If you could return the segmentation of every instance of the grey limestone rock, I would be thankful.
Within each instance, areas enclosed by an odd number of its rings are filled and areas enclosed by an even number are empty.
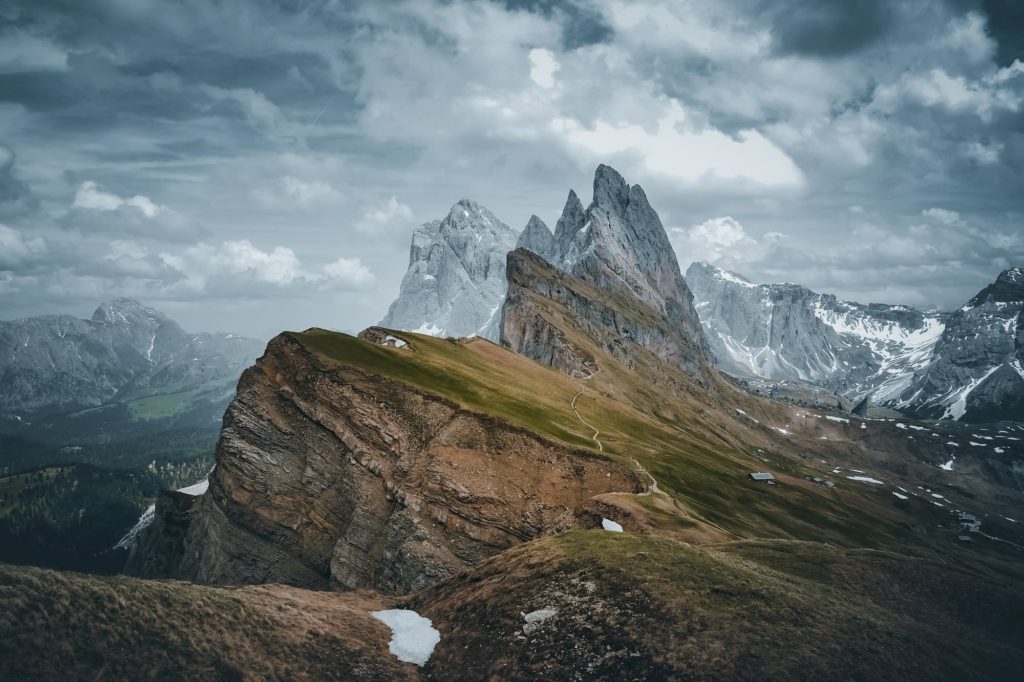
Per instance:
[[[413,233],[408,269],[403,279],[399,295],[380,324],[384,327],[442,336],[464,336],[477,335],[496,341],[500,306],[505,294],[505,261],[507,253],[514,248],[517,236],[514,230],[496,218],[490,211],[471,200],[463,199],[454,205],[444,219],[422,225]]]

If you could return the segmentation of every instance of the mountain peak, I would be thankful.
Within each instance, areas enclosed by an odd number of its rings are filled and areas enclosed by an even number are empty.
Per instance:
[[[593,184],[593,204],[619,214],[624,212],[629,201],[630,195],[630,188],[623,177],[612,167],[602,164],[596,168]]]
[[[91,319],[96,322],[117,323],[129,323],[144,320],[160,322],[168,319],[163,314],[156,310],[145,306],[135,299],[124,297],[119,297],[103,303],[94,311]]]
[[[454,227],[459,231],[471,232],[479,237],[481,233],[486,232],[493,235],[510,236],[514,238],[515,234],[513,230],[501,221],[488,209],[474,200],[463,198],[456,202],[451,208],[448,214],[441,224],[442,233],[450,232],[446,228]]]
[[[1012,267],[1001,272],[994,282],[983,289],[968,302],[967,307],[972,308],[989,301],[1001,303],[1019,302],[1024,300],[1024,267]]]
[[[536,215],[532,215],[517,242],[517,248],[525,248],[537,254],[550,261],[553,257],[554,237],[547,225]]]
[[[1001,272],[996,281],[998,282],[1015,283],[1024,283],[1024,267],[1012,267]]]
[[[701,277],[707,277],[747,287],[753,287],[757,286],[748,279],[737,273],[729,271],[707,262],[703,261],[695,261],[688,267],[685,277],[688,281]]]

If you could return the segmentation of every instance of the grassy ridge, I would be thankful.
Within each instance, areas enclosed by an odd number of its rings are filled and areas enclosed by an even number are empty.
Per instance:
[[[746,481],[746,473],[765,466],[758,456],[771,457],[773,470],[800,478],[806,473],[800,460],[774,449],[770,441],[757,439],[728,419],[735,401],[753,410],[746,401],[755,400],[728,386],[716,392],[674,392],[644,377],[666,368],[653,357],[639,356],[640,368],[627,368],[607,356],[582,334],[570,328],[565,331],[572,343],[587,344],[599,359],[601,372],[583,383],[481,339],[466,344],[412,333],[393,332],[410,343],[412,350],[385,347],[344,334],[315,329],[289,336],[330,362],[346,364],[438,394],[468,409],[490,414],[554,440],[596,452],[591,430],[578,422],[568,405],[581,386],[587,388],[576,402],[580,415],[600,429],[605,455],[633,469],[635,458],[654,476],[662,490],[673,497],[694,516],[743,538],[772,537],[834,542],[850,546],[899,546],[920,540],[891,512],[891,500],[875,491],[853,486],[837,492],[801,486],[764,486]],[[678,383],[687,381],[680,373]]]

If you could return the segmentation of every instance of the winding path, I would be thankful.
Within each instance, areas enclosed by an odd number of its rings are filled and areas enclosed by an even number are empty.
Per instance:
[[[570,405],[577,418],[581,423],[594,431],[592,438],[598,446],[599,451],[603,452],[603,445],[599,438],[600,432],[597,428],[582,418],[576,407],[576,401],[580,395],[582,395],[586,389],[584,385],[580,383],[579,387],[580,389],[572,398]],[[592,379],[595,373],[583,379],[584,380]]]
[[[644,475],[650,479],[650,483],[647,487],[646,491],[641,493],[637,493],[637,496],[645,496],[652,493],[661,494],[656,480],[643,466],[636,458],[631,458],[637,468],[637,472]]]
[[[672,505],[683,513],[698,519],[709,525],[737,538],[741,536],[705,518],[682,505],[674,496],[660,491],[655,477],[635,458],[631,458],[637,468],[636,473],[646,476],[650,481],[644,493],[636,493],[636,496],[645,496],[653,493],[660,496],[664,496]],[[581,382],[578,392],[573,396],[570,406],[580,423],[595,431],[592,438],[602,453],[603,445],[599,437],[601,432],[581,416],[576,407],[576,400],[585,392],[586,388]],[[601,369],[597,369],[594,373],[582,379],[581,381],[591,380]]]

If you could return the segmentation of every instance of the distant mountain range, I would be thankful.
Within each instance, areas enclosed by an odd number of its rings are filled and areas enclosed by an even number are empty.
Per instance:
[[[753,376],[775,380],[802,380],[856,400],[864,398],[920,418],[946,418],[976,422],[1024,419],[1024,319],[1019,315],[1024,305],[1024,269],[1011,267],[961,308],[952,312],[922,312],[906,306],[845,302],[795,284],[754,284],[741,276],[705,263],[693,263],[686,273],[705,332],[722,370],[738,376]]]
[[[263,345],[255,340],[231,334],[187,333],[167,316],[132,299],[120,298],[100,305],[88,321],[67,315],[52,315],[0,322],[0,385],[5,386],[0,398],[0,413],[28,418],[33,415],[62,414],[117,403],[127,403],[158,395],[176,394],[217,385],[229,387],[259,353]]]
[[[123,464],[134,466],[142,454],[127,456],[126,452],[140,447],[116,449],[116,444],[162,432],[173,433],[190,441],[195,433],[214,434],[240,374],[262,352],[262,342],[232,334],[188,333],[165,315],[134,300],[121,298],[100,305],[89,320],[66,315],[52,315],[0,322],[0,434],[0,440],[8,444],[0,458],[0,474],[57,462],[82,461],[101,466]],[[156,455],[169,440],[154,441],[146,450]]]

